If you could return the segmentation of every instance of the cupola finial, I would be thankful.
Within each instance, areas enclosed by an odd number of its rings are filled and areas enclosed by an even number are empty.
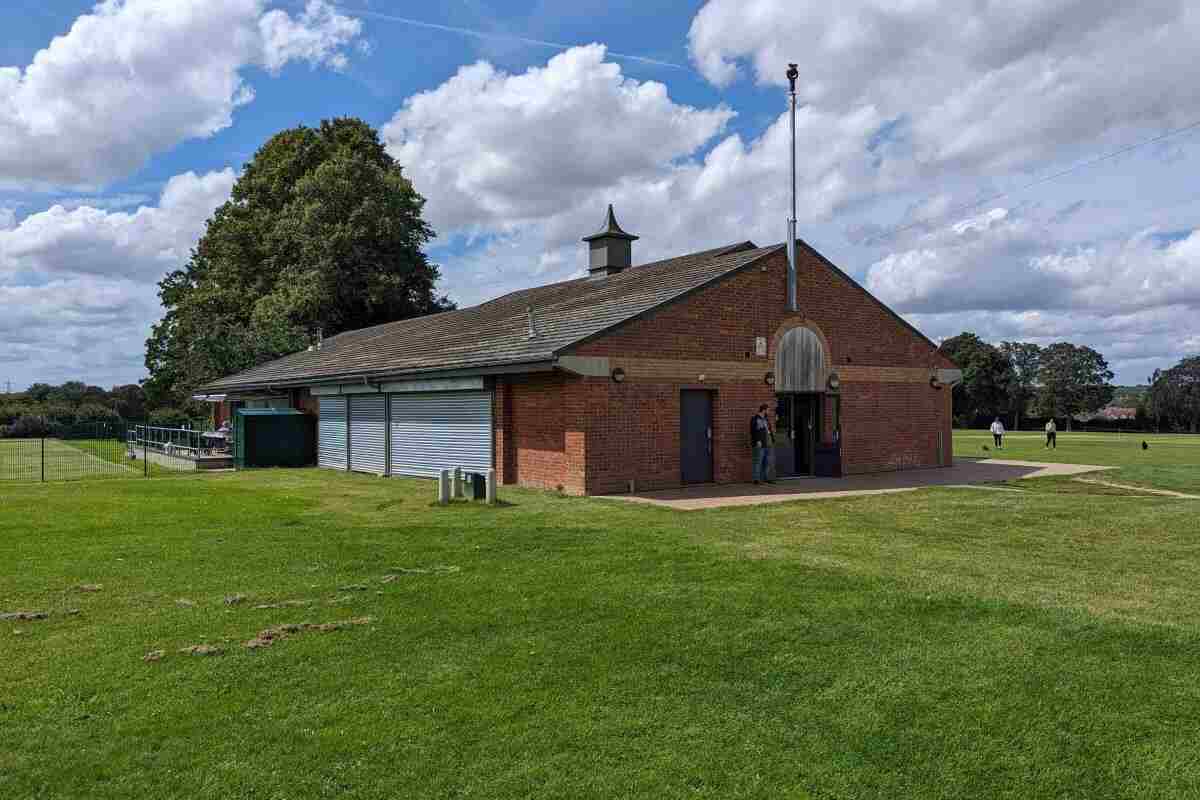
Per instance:
[[[632,242],[640,238],[621,229],[616,219],[612,204],[609,204],[603,229],[582,239],[589,244],[589,272],[592,277],[602,277],[618,273],[632,265]]]

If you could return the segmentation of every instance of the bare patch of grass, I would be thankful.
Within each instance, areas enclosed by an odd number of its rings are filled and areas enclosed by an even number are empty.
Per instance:
[[[351,627],[367,625],[375,621],[371,616],[366,616],[351,619],[321,623],[313,623],[309,622],[284,624],[268,628],[261,631],[253,638],[245,642],[243,646],[252,650],[271,646],[276,642],[288,637],[308,632],[318,632],[325,633],[343,630]]]

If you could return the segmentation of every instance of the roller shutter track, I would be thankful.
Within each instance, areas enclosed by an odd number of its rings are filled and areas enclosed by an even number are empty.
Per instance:
[[[386,396],[379,394],[373,395],[353,395],[349,397],[350,411],[350,470],[383,475],[386,471]]]
[[[438,393],[391,394],[391,474],[436,477],[440,470],[462,467],[470,471],[486,471],[492,467],[492,400],[490,392],[438,392]]]
[[[320,467],[343,470],[347,469],[346,456],[347,433],[346,420],[346,397],[320,397],[319,402],[318,439],[318,463]]]

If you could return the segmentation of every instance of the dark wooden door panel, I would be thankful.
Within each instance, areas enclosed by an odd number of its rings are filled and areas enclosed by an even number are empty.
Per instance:
[[[713,478],[712,435],[713,402],[711,392],[696,390],[684,390],[681,394],[680,418],[681,422],[681,480],[685,483],[711,482]]]

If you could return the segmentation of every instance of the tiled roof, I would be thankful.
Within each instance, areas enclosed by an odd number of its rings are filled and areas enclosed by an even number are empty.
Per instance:
[[[750,241],[641,265],[600,279],[584,278],[517,291],[473,307],[346,332],[325,340],[320,350],[298,352],[208,384],[199,391],[213,392],[262,388],[271,385],[329,382],[342,378],[379,377],[524,364],[551,360],[566,347],[642,314],[742,268],[782,246],[758,248]],[[527,308],[533,307],[536,335],[529,337]]]

